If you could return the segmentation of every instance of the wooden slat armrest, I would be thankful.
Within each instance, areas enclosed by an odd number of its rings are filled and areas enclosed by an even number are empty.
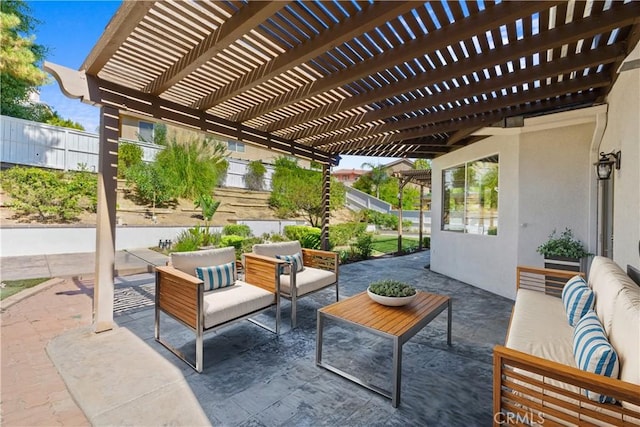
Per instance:
[[[338,254],[335,252],[319,250],[309,249],[302,249],[303,264],[310,267],[333,271],[337,274],[338,264]]]
[[[572,271],[525,266],[517,266],[516,273],[516,289],[524,288],[533,290],[542,291],[548,294],[559,297],[566,282],[571,278],[577,275],[584,277],[584,273]]]
[[[504,364],[560,381],[578,387],[614,397],[619,401],[626,401],[640,406],[640,385],[630,383],[579,369],[499,345],[494,348],[494,376],[499,376],[502,371],[502,364]],[[499,377],[494,380],[499,381]]]
[[[245,260],[244,264],[245,274],[245,282],[264,289],[274,293],[279,293],[280,287],[279,270],[281,265],[286,265],[287,262],[279,259],[250,253],[244,254]]]
[[[517,272],[519,277],[521,273],[528,273],[544,275],[551,275],[568,279],[576,275],[579,275],[585,278],[585,274],[582,272],[564,270],[544,268],[527,266],[517,266]]]
[[[183,282],[188,285],[192,285],[197,287],[200,283],[204,283],[198,277],[188,274],[171,266],[156,266],[156,271],[173,277],[173,280]]]

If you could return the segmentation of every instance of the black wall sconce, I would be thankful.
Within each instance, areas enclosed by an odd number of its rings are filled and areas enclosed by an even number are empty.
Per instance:
[[[621,150],[616,152],[607,153],[601,152],[600,154],[600,158],[598,162],[594,164],[596,167],[596,172],[599,180],[608,180],[612,174],[613,165],[615,165],[615,169],[620,169],[621,161]]]

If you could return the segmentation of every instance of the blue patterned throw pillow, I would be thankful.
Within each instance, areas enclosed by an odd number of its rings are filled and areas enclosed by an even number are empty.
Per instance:
[[[618,378],[619,370],[619,362],[617,354],[609,342],[595,311],[589,310],[578,322],[574,330],[573,352],[577,366],[582,370],[613,378]],[[615,399],[611,397],[602,395],[585,389],[585,394],[589,399],[603,403],[616,403]]]
[[[276,258],[290,263],[295,267],[295,272],[299,272],[303,270],[303,264],[302,253],[298,252],[292,255],[276,255]],[[281,274],[290,274],[287,268],[281,270]]]
[[[204,291],[209,291],[233,285],[235,282],[235,262],[230,262],[222,265],[206,267],[196,267],[196,273],[197,277],[204,282]]]
[[[575,276],[567,282],[563,288],[561,297],[563,302],[568,319],[569,324],[574,328],[578,322],[589,310],[593,309],[595,302],[595,295],[581,276]]]

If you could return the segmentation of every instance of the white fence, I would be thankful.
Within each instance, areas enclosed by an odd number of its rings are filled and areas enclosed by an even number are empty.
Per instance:
[[[1,154],[0,159],[2,163],[40,167],[64,170],[79,170],[83,168],[97,173],[99,152],[99,136],[92,133],[4,116],[0,116]],[[246,188],[244,177],[247,171],[248,161],[237,159],[228,158],[229,165],[226,178],[222,185],[226,187]],[[156,144],[130,140],[120,139],[121,142],[132,143],[142,148],[144,162],[152,162],[163,147]],[[274,168],[270,165],[265,165],[267,170],[264,182],[264,189],[269,191]]]
[[[392,205],[375,197],[351,187],[347,187],[346,200],[347,207],[353,210],[371,209],[382,213],[389,214],[398,215],[398,210],[392,209]],[[419,228],[420,210],[403,210],[403,221],[411,221],[412,225],[412,228]],[[431,211],[423,211],[423,230],[430,234],[431,216]]]

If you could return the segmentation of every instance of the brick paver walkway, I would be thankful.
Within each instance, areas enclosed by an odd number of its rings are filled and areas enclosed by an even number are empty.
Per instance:
[[[67,279],[11,306],[1,313],[1,355],[0,424],[5,427],[20,426],[89,426],[89,422],[72,398],[56,368],[46,353],[47,343],[53,338],[68,330],[91,324],[92,312],[92,281]]]

